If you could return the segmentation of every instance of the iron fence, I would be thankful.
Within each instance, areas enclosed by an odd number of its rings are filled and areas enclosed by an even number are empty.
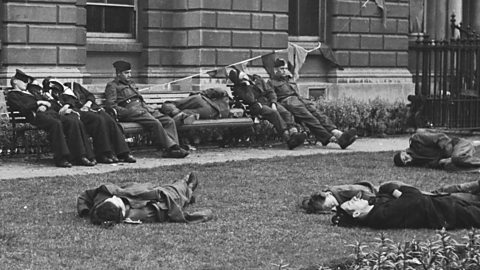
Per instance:
[[[451,26],[452,36],[459,36],[448,40],[430,40],[426,37],[417,40],[410,48],[416,57],[414,80],[415,86],[415,95],[423,100],[423,114],[426,126],[454,129],[480,129],[480,36],[469,29],[455,23],[455,18],[452,14]]]

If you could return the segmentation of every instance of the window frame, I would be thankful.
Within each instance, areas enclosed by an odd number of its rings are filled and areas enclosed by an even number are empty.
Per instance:
[[[138,0],[133,0],[133,5],[107,3],[106,0],[102,0],[105,1],[100,3],[98,2],[90,2],[87,0],[86,2],[86,6],[112,7],[133,7],[133,11],[135,15],[134,22],[133,33],[124,33],[102,32],[96,32],[86,31],[87,39],[105,39],[103,38],[112,39],[119,39],[121,40],[126,39],[135,40],[137,36],[138,30]],[[87,23],[88,26],[88,20]]]
[[[326,32],[327,20],[327,0],[316,0],[319,1],[318,12],[319,16],[318,21],[318,31],[319,31],[318,35],[314,36],[308,36],[300,35],[298,36],[289,34],[289,41],[294,42],[301,42],[314,43],[327,40],[326,39],[326,35],[327,31]],[[301,1],[306,1],[304,0],[298,0],[298,4]],[[289,13],[290,15],[290,10]]]

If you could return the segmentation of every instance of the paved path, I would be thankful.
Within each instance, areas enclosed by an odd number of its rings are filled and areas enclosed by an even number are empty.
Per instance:
[[[401,137],[379,138],[359,138],[355,143],[345,150],[341,150],[336,144],[331,144],[326,147],[319,145],[311,146],[307,145],[293,150],[288,150],[278,146],[270,148],[225,148],[201,149],[194,151],[185,159],[168,159],[152,157],[147,158],[141,157],[137,157],[137,163],[129,164],[99,164],[93,167],[75,166],[71,168],[59,168],[52,166],[52,160],[31,161],[7,160],[0,164],[0,180],[5,179],[57,176],[66,175],[93,174],[133,168],[149,168],[163,166],[194,163],[192,164],[201,164],[252,159],[264,159],[276,157],[293,156],[299,156],[317,154],[359,152],[368,152],[389,151],[405,149],[408,145],[408,136]]]

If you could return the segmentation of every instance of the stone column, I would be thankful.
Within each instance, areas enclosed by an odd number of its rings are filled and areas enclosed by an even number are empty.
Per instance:
[[[471,1],[470,3],[471,7],[470,14],[471,21],[470,23],[472,28],[477,34],[480,33],[480,17],[478,16],[480,13],[480,3],[478,0],[476,1]]]
[[[462,22],[463,18],[463,1],[450,0],[449,2],[448,11],[448,16],[449,20],[451,19],[451,15],[455,15],[456,24]],[[450,38],[455,38],[459,37],[459,32],[457,31],[454,32],[454,36],[452,37],[451,28],[449,28],[448,33],[448,37]],[[449,27],[451,27],[451,23],[450,21]]]

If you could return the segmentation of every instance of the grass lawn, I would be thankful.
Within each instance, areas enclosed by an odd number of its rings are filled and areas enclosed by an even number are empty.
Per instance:
[[[393,167],[391,152],[379,153],[352,153],[280,158],[265,160],[254,160],[206,165],[187,165],[138,170],[128,170],[98,175],[58,177],[1,181],[0,197],[2,217],[0,221],[0,269],[280,269],[273,264],[289,264],[284,269],[300,269],[344,260],[353,251],[346,246],[359,241],[371,244],[381,231],[362,228],[341,228],[330,225],[330,215],[308,215],[298,209],[299,200],[324,186],[368,180],[376,184],[386,181],[398,180],[415,185],[425,190],[431,190],[441,185],[478,180],[478,175],[472,174],[450,173],[427,169]],[[169,183],[182,177],[190,171],[196,171],[201,182],[197,194],[197,202],[191,209],[213,208],[217,218],[207,223],[189,225],[166,223],[162,224],[120,225],[109,228],[94,226],[87,221],[79,218],[76,213],[76,198],[80,192],[107,182],[120,184],[131,181]],[[425,240],[435,239],[435,230],[387,230],[386,236],[394,241]],[[453,238],[460,240],[466,234],[466,230],[451,231]]]

